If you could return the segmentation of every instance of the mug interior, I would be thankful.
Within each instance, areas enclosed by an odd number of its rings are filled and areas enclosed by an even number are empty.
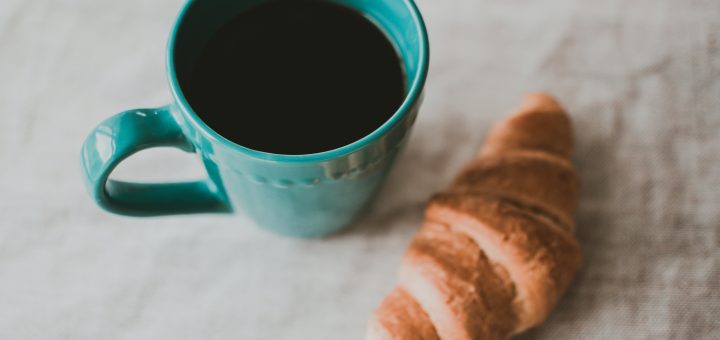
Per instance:
[[[356,10],[378,26],[397,50],[404,70],[406,88],[405,99],[399,109],[379,128],[372,135],[399,118],[420,95],[427,71],[428,55],[427,38],[424,25],[415,4],[410,0],[387,1],[345,0],[319,0],[336,3]],[[190,0],[181,13],[170,41],[168,56],[169,75],[174,93],[186,110],[196,120],[201,121],[188,105],[181,86],[186,78],[190,76],[194,65],[205,44],[220,27],[242,11],[272,0]],[[364,138],[340,149],[349,147],[369,137]]]

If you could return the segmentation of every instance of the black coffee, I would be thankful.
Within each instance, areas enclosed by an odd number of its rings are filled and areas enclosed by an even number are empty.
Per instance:
[[[181,80],[181,86],[191,106],[210,127],[223,136],[242,146],[261,151],[283,154],[304,154],[326,151],[349,144],[369,134],[383,124],[400,106],[405,96],[404,75],[400,60],[393,46],[386,37],[372,22],[353,10],[323,1],[293,1],[270,2],[240,14],[221,27],[208,41],[195,65],[190,79]]]

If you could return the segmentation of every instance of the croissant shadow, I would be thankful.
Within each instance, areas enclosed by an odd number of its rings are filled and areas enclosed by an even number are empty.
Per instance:
[[[577,216],[577,225],[576,234],[581,246],[583,257],[583,266],[575,281],[569,288],[553,312],[543,324],[525,333],[512,338],[519,340],[533,340],[581,338],[582,330],[588,327],[582,325],[596,318],[592,315],[603,309],[599,304],[603,304],[603,299],[595,299],[595,279],[588,268],[592,268],[601,263],[604,252],[605,246],[610,241],[604,235],[608,235],[608,229],[613,227],[610,219],[602,209],[598,209],[597,202],[603,202],[610,198],[610,182],[613,178],[612,174],[616,164],[616,159],[611,144],[602,139],[584,140],[582,136],[577,136],[574,161],[582,182],[581,196]]]

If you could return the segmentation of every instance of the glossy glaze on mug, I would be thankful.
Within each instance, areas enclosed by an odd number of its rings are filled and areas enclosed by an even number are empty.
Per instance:
[[[334,232],[348,225],[363,209],[378,190],[407,139],[418,112],[428,66],[428,43],[424,25],[415,4],[411,0],[391,1],[342,0],[337,2],[360,11],[385,31],[398,49],[407,74],[408,94],[399,110],[378,129],[363,138],[341,148],[319,153],[303,155],[281,155],[252,150],[233,143],[213,131],[192,111],[179,88],[176,72],[187,72],[200,43],[198,38],[209,33],[230,16],[261,1],[197,0],[188,2],[181,12],[171,35],[168,47],[167,67],[173,102],[164,108],[131,110],[110,118],[98,126],[90,135],[83,146],[81,158],[88,188],[98,204],[109,211],[125,215],[144,216],[191,213],[244,211],[260,226],[281,234],[302,237],[318,237]],[[160,184],[139,184],[110,181],[105,185],[108,175],[118,163],[136,151],[154,146],[171,146],[198,153],[208,172],[208,180],[199,182]]]

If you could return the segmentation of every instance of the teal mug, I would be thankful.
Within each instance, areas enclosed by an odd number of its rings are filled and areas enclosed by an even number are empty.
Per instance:
[[[223,22],[264,0],[194,0],[187,3],[180,13],[170,37],[167,52],[167,70],[173,101],[169,105],[158,108],[129,110],[116,115],[99,124],[87,137],[81,150],[81,162],[88,189],[98,205],[109,212],[134,216],[151,216],[194,213],[229,213],[240,209],[260,226],[281,234],[300,237],[319,237],[339,230],[352,222],[369,202],[382,185],[399,151],[405,143],[418,113],[427,72],[429,55],[427,34],[420,13],[412,0],[333,0],[366,15],[383,30],[399,52],[406,76],[406,96],[400,108],[380,127],[368,135],[345,146],[325,152],[301,155],[274,154],[251,149],[235,144],[209,128],[189,106],[178,83],[177,71],[190,68],[202,45]],[[109,179],[110,172],[124,159],[139,150],[161,146],[178,148],[199,155],[207,171],[208,180],[178,183],[133,183]]]

